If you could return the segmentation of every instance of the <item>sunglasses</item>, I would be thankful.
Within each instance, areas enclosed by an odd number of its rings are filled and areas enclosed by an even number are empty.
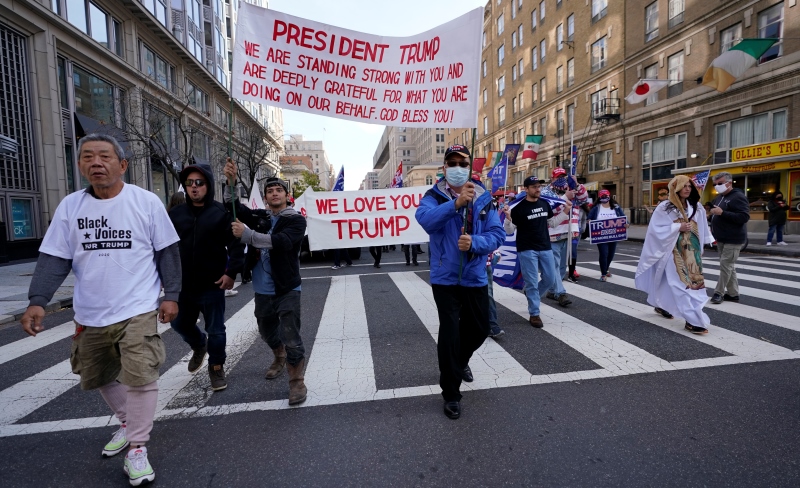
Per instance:
[[[467,168],[471,165],[469,161],[463,161],[459,162],[453,161],[446,161],[445,163],[447,167],[454,167],[459,166],[463,168]]]
[[[205,186],[206,183],[204,179],[188,179],[184,182],[184,186],[188,188],[194,186],[201,187]]]

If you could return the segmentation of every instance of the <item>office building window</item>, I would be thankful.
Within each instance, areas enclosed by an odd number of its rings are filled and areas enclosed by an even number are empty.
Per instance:
[[[669,57],[668,58],[668,77],[669,81],[668,90],[668,98],[682,94],[683,88],[683,77],[684,55],[683,50]]]
[[[498,66],[502,66],[504,58],[504,44],[500,44],[502,45],[498,48]]]
[[[542,39],[540,42],[539,48],[540,54],[540,60],[542,64],[544,64],[546,57],[546,39]]]
[[[783,31],[783,1],[759,13],[758,18],[758,38],[781,38]],[[775,44],[760,58],[759,62],[763,63],[782,56],[782,40]]]
[[[146,75],[168,90],[174,90],[175,84],[175,70],[173,66],[165,61],[164,59],[143,43],[139,42],[140,52],[140,69]]]
[[[658,2],[656,1],[645,7],[645,43],[658,37]]]
[[[729,50],[741,40],[742,34],[742,23],[738,23],[721,31],[720,38],[720,52],[723,53]]]
[[[537,83],[533,83],[531,92],[532,94],[532,103],[531,107],[534,107],[536,103],[538,95],[538,87]]]
[[[559,24],[556,28],[556,43],[557,51],[561,51],[563,48],[563,40],[564,42],[563,35],[564,35],[563,28],[563,24]]]
[[[485,59],[482,63],[482,76],[485,78],[487,74],[487,65]]]
[[[484,136],[488,135],[488,117],[484,117],[483,120],[483,130]]]
[[[504,31],[504,18],[502,14],[497,18],[497,32],[498,36],[502,34]]]
[[[536,70],[538,67],[538,48],[534,46],[531,50],[531,61],[532,71]]]
[[[540,19],[540,23],[543,24],[545,20],[545,2],[546,1],[542,0],[539,5]]]
[[[546,100],[546,90],[547,92],[546,85],[546,78],[541,78],[541,79],[539,83],[540,87],[540,100],[543,104]]]
[[[517,31],[518,41],[519,45],[522,46],[523,42],[523,27],[521,23],[518,27]]]
[[[498,109],[498,118],[499,124],[504,124],[505,120],[505,104]]]
[[[575,28],[574,19],[574,14],[571,14],[567,19],[567,41],[572,42],[574,39],[574,32]]]
[[[787,112],[784,108],[779,110],[757,114],[731,121],[715,124],[715,149],[714,160],[715,164],[730,162],[730,150],[748,145],[765,143],[777,140],[787,139]]]
[[[573,85],[575,81],[574,68],[574,58],[572,58],[568,60],[567,65],[567,86],[569,87]]]
[[[644,78],[652,80],[653,79],[658,79],[658,65],[659,64],[655,63],[645,68],[644,73]],[[645,101],[645,105],[651,105],[657,103],[659,100],[659,95],[657,91],[649,96]]]
[[[564,70],[563,66],[558,66],[556,72],[556,77],[557,93],[559,93],[563,91],[564,87]]]
[[[649,140],[642,142],[643,180],[653,180],[670,179],[674,176],[670,173],[673,169],[686,167],[686,155],[687,133],[682,133]]]
[[[537,9],[534,8],[531,14],[531,26],[532,30],[536,30],[538,20],[537,15]]]
[[[606,16],[607,12],[607,8],[608,0],[592,0],[592,23],[594,23]]]
[[[517,80],[517,66],[516,64],[512,66],[512,83],[515,83]]]
[[[504,93],[505,87],[505,81],[504,76],[502,76],[497,79],[498,95],[498,96],[502,97]]]
[[[669,0],[668,7],[668,27],[671,28],[683,22],[683,19],[685,7],[685,0]]]
[[[513,32],[512,33],[512,38],[511,36],[512,42],[512,52],[517,46],[517,32],[515,31]]]

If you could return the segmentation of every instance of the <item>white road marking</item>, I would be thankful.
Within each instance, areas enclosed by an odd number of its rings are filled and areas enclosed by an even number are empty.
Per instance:
[[[73,334],[75,330],[75,325],[73,321],[68,322],[49,329],[46,329],[35,337],[27,337],[0,347],[0,364],[13,360],[44,347],[59,341]]]
[[[773,267],[769,268],[761,266],[756,266],[740,263],[741,258],[737,260],[735,267],[737,270],[737,275],[740,276],[739,269],[746,270],[756,271],[784,276],[791,276],[800,277],[800,271],[795,271],[783,269],[779,267]],[[720,262],[706,259],[703,259],[703,264],[718,267]],[[763,280],[767,280],[766,283],[773,283],[774,278],[770,277],[761,277],[755,276]],[[800,281],[788,281],[788,283],[793,283],[797,286],[800,286]],[[773,264],[771,263],[762,263],[765,264]]]
[[[742,261],[747,262],[751,262],[758,263],[763,265],[784,266],[792,268],[800,268],[800,260],[796,259],[788,259],[788,258],[784,261],[767,261],[763,259],[759,258],[754,258],[744,257],[740,256],[737,260],[737,264]]]

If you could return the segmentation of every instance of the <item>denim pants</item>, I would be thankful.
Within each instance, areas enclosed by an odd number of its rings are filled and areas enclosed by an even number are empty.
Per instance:
[[[776,230],[777,230],[777,243],[783,242],[783,233],[785,224],[770,226],[768,227],[767,243],[771,243]]]
[[[488,284],[489,306],[489,323],[490,327],[500,326],[497,322],[497,311],[496,304],[493,298],[493,271],[491,265],[487,265],[486,268]]]
[[[474,352],[483,344],[489,333],[488,315],[489,299],[487,286],[479,287],[466,287],[458,285],[440,285],[435,284],[431,286],[440,322],[437,345],[438,361],[440,372],[440,385],[445,402],[461,400],[460,388],[463,372]]]
[[[224,365],[226,357],[226,333],[224,321],[225,303],[224,289],[212,289],[204,291],[181,291],[178,302],[179,312],[176,318],[171,322],[171,326],[194,351],[206,345],[209,356],[208,363],[212,365]],[[201,312],[205,323],[205,332],[201,331],[197,324],[197,320]]]
[[[254,314],[256,318],[260,335],[272,350],[284,345],[287,353],[287,362],[292,365],[296,365],[304,359],[305,349],[300,335],[301,317],[301,291],[292,290],[281,295],[273,295],[255,294],[255,309]]]
[[[549,289],[553,291],[554,295],[558,297],[566,293],[562,280],[566,275],[567,261],[567,246],[570,241],[569,239],[564,239],[556,242],[551,242],[551,246],[554,263],[554,272],[556,276]]]
[[[606,243],[602,243],[598,244],[599,259],[599,263],[601,275],[606,275],[609,269],[610,265],[613,260],[615,253],[617,242],[610,242]]]
[[[517,257],[520,263],[523,277],[525,284],[525,295],[527,296],[529,316],[540,316],[540,303],[541,299],[551,287],[554,281],[562,281],[555,276],[556,269],[553,250],[539,251],[528,250],[517,253]],[[542,276],[540,281],[539,276],[540,271]]]

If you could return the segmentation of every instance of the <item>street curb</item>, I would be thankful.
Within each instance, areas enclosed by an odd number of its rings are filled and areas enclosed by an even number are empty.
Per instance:
[[[741,252],[748,254],[753,254],[768,255],[786,257],[800,257],[800,251],[789,250],[779,249],[756,249],[748,247],[746,250]],[[645,239],[641,238],[628,237],[627,242],[636,242],[643,243]]]
[[[67,297],[62,299],[51,301],[44,307],[46,312],[51,312],[59,310],[63,308],[72,307],[73,297]],[[0,317],[0,326],[19,321],[25,312],[25,308],[11,312],[8,314],[4,314],[2,319]]]

